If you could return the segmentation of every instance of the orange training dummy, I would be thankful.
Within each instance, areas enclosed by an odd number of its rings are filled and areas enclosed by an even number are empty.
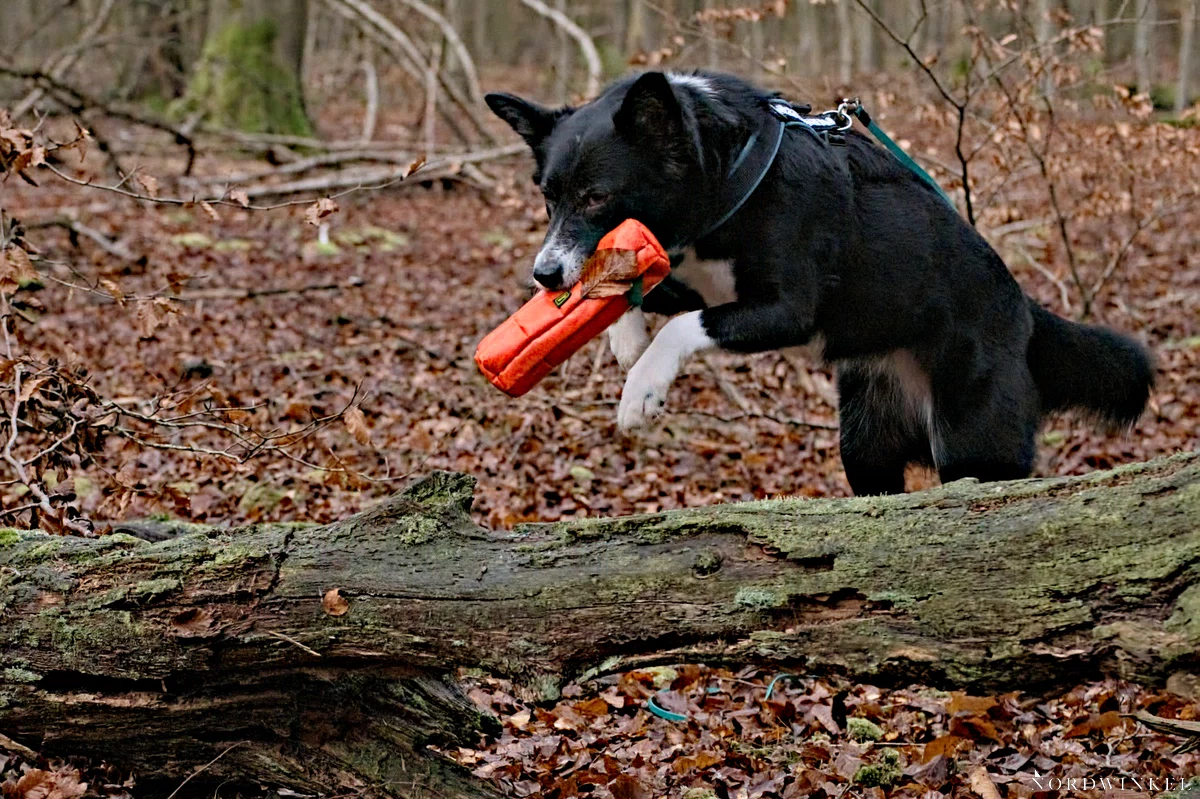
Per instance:
[[[639,222],[629,219],[607,234],[584,266],[580,281],[566,291],[542,291],[482,340],[476,351],[475,360],[480,370],[491,383],[512,397],[521,396],[586,343],[606,329],[631,307],[630,293],[639,294],[650,290],[664,279],[670,271],[669,259],[653,235]]]

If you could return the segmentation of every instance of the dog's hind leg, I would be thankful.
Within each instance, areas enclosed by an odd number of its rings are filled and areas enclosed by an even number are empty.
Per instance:
[[[950,385],[934,383],[936,437],[934,443],[936,466],[943,483],[968,477],[989,481],[1025,478],[1031,472],[1036,453],[1035,438],[1040,419],[1037,391],[1024,359],[1014,358],[993,368],[989,374],[969,382],[959,381]]]
[[[841,458],[847,478],[855,495],[897,494],[905,491],[905,469],[909,463],[931,463],[930,445],[921,420],[903,386],[894,374],[877,366],[846,364],[838,367],[839,427]]]

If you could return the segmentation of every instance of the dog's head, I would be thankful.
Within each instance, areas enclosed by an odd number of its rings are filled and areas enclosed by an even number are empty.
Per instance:
[[[491,109],[528,142],[536,161],[534,178],[545,198],[551,225],[534,265],[534,279],[546,289],[555,290],[575,284],[585,262],[604,234],[629,217],[643,222],[665,245],[672,239],[680,219],[686,218],[689,205],[686,177],[697,162],[686,113],[669,78],[661,72],[652,72],[615,84],[595,100],[579,108],[549,109],[508,94],[490,94],[485,98]]]

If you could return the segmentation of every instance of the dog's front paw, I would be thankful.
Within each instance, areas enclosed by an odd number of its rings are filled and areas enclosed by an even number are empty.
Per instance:
[[[654,375],[645,362],[639,361],[630,372],[624,387],[618,411],[618,427],[624,432],[648,425],[663,412],[667,395],[671,382],[665,374]]]
[[[650,344],[643,313],[640,309],[635,308],[628,311],[609,328],[609,342],[611,351],[622,368],[628,371],[634,366]]]

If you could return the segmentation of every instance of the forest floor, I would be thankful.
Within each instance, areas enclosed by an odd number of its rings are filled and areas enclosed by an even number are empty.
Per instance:
[[[547,220],[524,161],[488,165],[496,191],[440,182],[346,196],[321,242],[302,205],[272,212],[150,205],[45,179],[39,188],[7,182],[5,207],[28,223],[70,215],[145,259],[128,261],[53,227],[32,229],[47,287],[30,298],[19,340],[37,358],[85,368],[96,391],[133,408],[168,394],[179,409],[238,406],[260,428],[286,431],[360,405],[365,425],[326,424],[286,451],[267,451],[243,463],[172,447],[223,449],[229,443],[217,429],[187,428],[149,448],[113,435],[94,459],[54,480],[72,480],[82,513],[98,521],[153,516],[231,525],[258,520],[330,521],[362,509],[431,468],[465,471],[479,478],[475,516],[490,528],[580,516],[606,516],[785,495],[844,496],[850,492],[838,458],[836,396],[830,368],[788,353],[696,358],[670,392],[665,419],[655,429],[626,436],[615,429],[615,412],[624,376],[601,339],[591,343],[524,398],[511,400],[484,382],[471,360],[477,341],[530,297],[529,271]],[[646,797],[883,796],[885,790],[851,782],[866,763],[891,776],[890,796],[1059,796],[1063,791],[1030,788],[1034,776],[1190,778],[1200,773],[1195,755],[1171,755],[1169,740],[1118,716],[1142,708],[1187,719],[1200,715],[1194,695],[1159,693],[1125,684],[1094,683],[1052,700],[953,696],[918,687],[896,690],[795,679],[764,697],[768,674],[685,667],[674,673],[629,674],[548,707],[533,707],[500,681],[478,680],[472,695],[505,721],[505,734],[485,748],[449,753],[517,795]],[[1194,207],[1164,217],[1133,238],[1121,267],[1096,292],[1094,318],[1142,338],[1157,353],[1159,382],[1150,410],[1130,431],[1108,435],[1069,417],[1054,417],[1040,433],[1037,475],[1075,474],[1200,446],[1200,210]],[[1027,292],[1057,312],[1072,315],[1066,258],[1039,194],[1026,192],[984,209],[980,221]],[[1098,232],[1122,223],[1099,215],[1081,222],[1076,246],[1089,285],[1109,262]],[[134,303],[115,303],[112,294],[146,297],[169,291],[181,296],[165,325],[148,325]],[[948,162],[947,127],[926,117],[910,133],[915,151]],[[1127,149],[1123,168],[1170,171],[1163,148]],[[644,700],[661,688],[660,703],[690,717],[675,723],[649,715]],[[120,776],[91,769],[91,791],[120,795]],[[0,775],[14,779],[30,765],[0,755]],[[1200,132],[1171,129],[1154,134],[1182,138],[1195,153]],[[32,784],[4,787],[4,797],[42,797]],[[1090,121],[1076,121],[1077,136],[1100,140]],[[905,115],[894,109],[882,117],[898,133]],[[986,766],[1000,793],[979,781],[976,765]],[[1160,793],[1126,783],[1129,798]],[[911,486],[930,485],[935,477],[914,472]],[[72,769],[53,778],[69,788]],[[1094,787],[1070,795],[1100,796]]]
[[[253,406],[248,418],[259,429],[287,432],[358,403],[367,422],[358,439],[342,424],[327,425],[286,452],[267,450],[243,464],[201,454],[143,447],[114,435],[94,461],[58,479],[74,478],[82,512],[98,521],[153,515],[230,524],[254,520],[332,521],[395,491],[415,473],[432,469],[461,470],[479,478],[476,516],[491,528],[577,516],[621,514],[784,495],[845,496],[850,492],[838,456],[836,392],[830,368],[790,352],[694,358],[670,393],[663,423],[627,436],[614,425],[624,375],[600,336],[523,398],[512,400],[485,383],[471,359],[478,340],[530,297],[530,265],[545,229],[545,211],[522,160],[491,167],[498,191],[438,183],[341,197],[324,245],[299,206],[270,212],[149,205],[47,179],[39,189],[9,181],[7,207],[26,223],[69,216],[114,239],[145,264],[124,262],[82,237],[74,247],[57,227],[32,230],[30,236],[43,251],[47,288],[34,297],[36,322],[18,332],[36,358],[85,367],[98,393],[144,410],[159,395],[181,408]],[[1158,385],[1148,413],[1129,431],[1108,434],[1070,417],[1053,417],[1040,433],[1037,475],[1074,474],[1200,446],[1200,200],[1159,221],[1134,238],[1121,268],[1097,293],[1093,318],[1145,340],[1158,358]],[[980,229],[1002,231],[996,242],[1024,290],[1061,314],[1067,270],[1054,226],[1032,199],[996,203],[981,214]],[[174,302],[167,322],[150,331],[136,301],[114,305],[110,292],[146,297],[173,290],[193,299]],[[1093,231],[1121,221],[1098,218],[1079,224],[1078,259],[1089,284],[1107,260],[1091,250]],[[191,427],[157,443],[221,450],[230,444],[219,430]],[[1156,171],[1159,149],[1135,150]],[[1198,149],[1200,131],[1173,131]],[[910,487],[929,485],[933,476],[914,473]],[[227,161],[212,171],[245,169]]]

